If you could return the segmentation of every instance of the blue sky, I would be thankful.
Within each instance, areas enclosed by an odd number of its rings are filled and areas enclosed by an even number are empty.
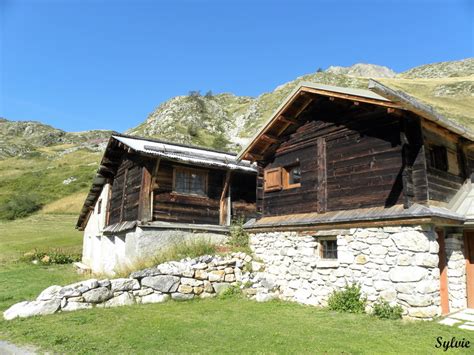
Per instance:
[[[403,71],[420,64],[474,57],[474,0],[457,0],[303,1],[298,0],[286,1],[179,0],[171,1],[131,0],[127,1],[89,0],[0,0],[0,116],[15,120],[38,120],[69,131],[103,128],[123,131],[142,122],[155,107],[173,96],[186,94],[191,90],[230,92],[240,95],[256,96],[296,77],[332,65],[346,66],[361,62],[385,65],[397,71]]]

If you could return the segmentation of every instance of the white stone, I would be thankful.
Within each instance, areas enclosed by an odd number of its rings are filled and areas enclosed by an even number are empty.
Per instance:
[[[401,267],[396,267],[391,270],[389,274],[390,274],[390,280],[394,282],[416,282],[421,280],[426,277],[427,273],[426,269],[420,267],[400,266]]]
[[[255,298],[257,302],[267,302],[272,300],[276,297],[272,294],[266,293],[261,292],[256,294]]]
[[[130,293],[126,292],[125,292],[120,295],[109,300],[104,303],[104,307],[108,308],[110,307],[114,307],[131,305],[135,304],[135,299]]]
[[[45,301],[32,301],[30,302],[26,301],[18,303],[12,306],[3,313],[4,319],[9,320],[19,317],[24,318],[38,315],[42,315],[53,314],[59,309],[61,300],[57,299]]]
[[[142,286],[146,286],[158,291],[163,292],[175,292],[177,289],[180,281],[179,277],[168,275],[160,275],[156,276],[146,277],[141,280]]]
[[[353,253],[352,253],[348,251],[341,251],[343,252],[338,252],[338,261],[342,264],[349,264],[353,263],[355,258]]]
[[[172,293],[171,296],[172,299],[177,301],[181,301],[190,300],[194,298],[194,295],[192,294],[186,294],[175,292],[177,293]]]
[[[396,233],[392,235],[392,239],[396,245],[398,249],[402,250],[406,250],[420,252],[428,252],[430,248],[430,241],[428,237],[425,233],[417,231],[411,230],[413,231],[407,231]]]
[[[181,278],[181,284],[184,285],[189,285],[195,287],[195,286],[199,286],[203,285],[203,282],[204,281],[191,278],[183,278],[185,277]]]
[[[165,294],[152,293],[152,294],[147,295],[142,297],[141,299],[141,303],[145,304],[150,303],[161,303],[167,301],[170,297],[169,295]]]
[[[65,311],[74,311],[86,309],[90,309],[94,306],[93,305],[92,303],[79,302],[76,302],[68,300],[67,304],[60,310]]]
[[[42,291],[36,300],[38,301],[45,300],[49,300],[58,298],[62,298],[61,297],[59,294],[62,289],[62,287],[57,285],[52,285],[54,286],[51,286]]]
[[[117,278],[119,279],[114,279],[110,280],[111,287],[111,291],[115,292],[118,291],[125,291],[136,290],[140,289],[140,285],[138,281],[135,279],[121,278]]]
[[[90,303],[100,303],[104,302],[113,297],[113,292],[108,289],[108,288],[103,287],[100,287],[93,289],[86,292],[82,295],[84,299],[85,302]]]
[[[439,262],[439,258],[438,255],[432,254],[420,254],[420,253],[416,255],[415,260],[415,264],[420,266],[433,267],[437,267]]]

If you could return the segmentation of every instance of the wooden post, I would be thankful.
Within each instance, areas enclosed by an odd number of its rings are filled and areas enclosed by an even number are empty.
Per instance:
[[[120,217],[119,222],[123,222],[124,208],[126,196],[127,178],[128,174],[128,169],[125,169],[124,172],[124,179],[123,183],[122,196],[120,210]]]
[[[440,290],[441,308],[442,314],[448,314],[450,309],[449,302],[448,280],[447,267],[447,260],[445,242],[445,234],[443,229],[437,229],[436,232],[438,236],[439,252],[439,258],[440,280]]]
[[[466,280],[467,302],[467,308],[474,308],[474,231],[465,231],[464,236],[464,247],[466,263]]]
[[[138,219],[143,222],[147,222],[151,220],[151,216],[150,212],[151,212],[150,206],[151,202],[151,189],[152,181],[151,174],[147,167],[143,165],[142,170],[141,185],[139,199],[138,215]]]
[[[231,176],[231,172],[230,170],[226,172],[226,175],[225,180],[220,200],[220,205],[219,224],[222,225],[227,225],[228,215],[228,211],[226,211],[230,208],[228,199],[226,198],[229,190],[230,180]]]
[[[317,184],[318,182],[317,191],[317,213],[325,213],[327,209],[327,173],[326,150],[326,143],[325,138],[319,137],[317,140]]]

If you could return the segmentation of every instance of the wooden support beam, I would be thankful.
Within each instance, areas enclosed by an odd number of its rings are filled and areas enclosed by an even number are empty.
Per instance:
[[[327,181],[326,146],[326,139],[320,136],[317,140],[316,164],[317,166],[317,184],[318,182],[317,191],[317,213],[325,213],[327,209]]]
[[[229,169],[226,173],[226,175],[220,199],[219,221],[220,225],[227,225],[227,221],[228,219],[227,217],[228,211],[231,207],[227,198],[227,195],[229,191],[230,187],[231,176],[231,172]]]
[[[269,143],[274,144],[278,143],[281,141],[276,137],[272,136],[268,134],[264,134],[260,137],[264,140]]]
[[[151,187],[152,179],[151,174],[147,167],[143,165],[142,170],[141,185],[139,197],[138,215],[138,219],[143,222],[147,222],[151,220],[150,208],[151,200]]]
[[[151,220],[153,220],[154,199],[154,190],[160,187],[157,181],[157,177],[161,161],[161,157],[158,157],[156,160],[154,168],[153,168],[151,185],[150,192],[150,202],[151,200],[150,207],[150,212]]]
[[[294,124],[292,125],[297,125],[298,123],[298,121],[294,119],[281,115],[277,118],[282,122],[287,123],[289,125]]]
[[[245,159],[253,161],[260,161],[264,159],[263,155],[255,153],[246,153],[245,158]]]

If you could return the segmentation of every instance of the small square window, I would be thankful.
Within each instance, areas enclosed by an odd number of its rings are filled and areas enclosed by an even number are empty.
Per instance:
[[[174,173],[173,188],[174,192],[191,195],[203,196],[207,196],[207,173],[208,172],[194,169],[180,168],[175,168]]]
[[[299,164],[295,164],[284,168],[284,188],[291,188],[300,187],[301,185],[301,168]]]
[[[97,205],[97,214],[100,214],[101,213],[102,205],[102,199],[99,199]]]
[[[335,238],[328,238],[326,239],[320,239],[319,243],[320,251],[320,257],[323,259],[337,260],[337,239]]]

